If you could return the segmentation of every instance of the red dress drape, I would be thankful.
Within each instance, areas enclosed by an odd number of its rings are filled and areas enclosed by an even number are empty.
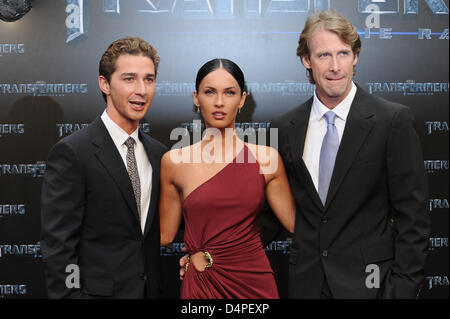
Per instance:
[[[260,240],[260,229],[257,218],[264,205],[265,199],[265,179],[252,153],[245,147],[234,160],[211,178],[199,186],[186,197],[183,204],[183,211],[185,222],[185,234],[184,241],[189,253],[193,254],[199,251],[208,251],[213,259],[212,267],[200,272],[192,265],[189,266],[181,287],[181,298],[190,299],[234,298],[251,299],[268,298],[272,299],[279,298],[278,292],[271,267]]]

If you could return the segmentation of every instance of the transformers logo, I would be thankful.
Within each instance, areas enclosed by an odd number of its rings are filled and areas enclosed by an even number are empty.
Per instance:
[[[428,284],[428,289],[431,289],[435,287],[449,286],[449,283],[448,276],[428,276],[425,278]]]
[[[27,294],[27,285],[25,284],[19,284],[21,285],[13,284],[14,285],[8,284],[0,284],[0,298],[5,296],[6,295],[23,295]]]
[[[424,163],[425,168],[428,173],[433,173],[443,171],[448,171],[449,167],[448,162],[448,160],[425,160]]]
[[[13,205],[7,204],[0,204],[0,218],[7,215],[25,215],[26,211],[26,208],[24,204]]]
[[[433,251],[436,248],[448,248],[448,237],[446,238],[429,238],[429,250]]]
[[[88,94],[88,87],[86,83],[47,83],[43,81],[40,81],[36,83],[4,84],[0,83],[0,94],[20,94],[36,96],[64,96],[70,94]]]
[[[425,122],[427,135],[430,135],[436,132],[449,132],[449,129],[448,122],[444,121],[435,121],[431,122],[431,121],[428,122],[429,121]]]
[[[0,178],[1,176],[10,175],[23,175],[35,177],[42,177],[45,172],[46,167],[46,163],[37,163],[35,164],[0,164]]]
[[[331,9],[331,0],[244,0],[240,1],[230,0],[132,0],[132,4],[137,12],[153,17],[158,16],[189,19],[228,19],[235,18],[243,12],[243,16],[249,19],[262,18],[273,18],[284,19],[286,14],[293,15],[297,14],[305,15],[312,11]],[[66,44],[87,33],[85,26],[89,17],[85,16],[84,0],[66,0],[66,18],[65,22],[67,34]],[[401,14],[400,0],[358,0],[357,7],[358,12],[362,14],[378,15],[385,14]],[[418,16],[421,7],[420,3],[426,4],[432,14],[437,15],[449,15],[449,9],[443,0],[403,0],[403,14],[409,16]],[[116,16],[121,14],[121,0],[103,0],[103,14]],[[390,38],[392,29],[384,28],[379,32],[386,34],[384,38]],[[423,28],[426,38],[430,36],[431,30]],[[418,33],[420,38],[421,28]],[[446,36],[448,40],[448,28]]]
[[[2,137],[2,135],[19,134],[24,134],[25,132],[25,125],[23,124],[0,124],[0,137]]]
[[[24,44],[0,44],[0,56],[4,55],[5,54],[21,54],[25,53],[25,51]]]
[[[250,82],[246,84],[248,95],[255,94],[275,94],[283,96],[308,96],[313,94],[315,90],[315,85],[310,83],[294,82],[276,83]],[[179,83],[164,82],[156,84],[156,96],[191,96],[193,91],[195,90],[195,83]]]
[[[374,11],[368,9],[374,4],[380,9],[374,12],[376,13],[381,14],[397,14],[401,12],[400,4],[400,0],[358,0],[358,11],[361,13],[373,13]],[[403,15],[419,15],[419,2],[426,3],[429,9],[435,14],[449,14],[449,10],[444,1],[445,0],[426,0],[422,1],[416,0],[403,0]]]
[[[449,204],[448,199],[444,199],[429,199],[429,210],[430,212],[434,210],[432,209],[449,209]]]
[[[368,82],[366,83],[368,90],[370,94],[378,93],[389,94],[397,94],[413,96],[418,95],[427,96],[431,96],[435,94],[445,93],[449,92],[449,82],[426,83],[422,83],[411,81],[405,82]]]
[[[59,123],[57,124],[56,125],[58,134],[58,138],[61,138],[68,135],[87,127],[89,125],[86,123]],[[139,129],[144,133],[150,133],[150,124],[148,123],[140,123],[139,125]]]
[[[26,255],[31,256],[35,258],[42,258],[42,255],[40,249],[40,243],[36,243],[38,244],[24,244],[16,245],[18,244],[12,245],[0,244],[0,258],[5,256],[6,255]]]

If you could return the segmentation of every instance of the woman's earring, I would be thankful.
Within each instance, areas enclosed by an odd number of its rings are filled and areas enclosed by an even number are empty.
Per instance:
[[[238,114],[242,113],[241,112],[241,108],[238,108]]]
[[[197,111],[196,109],[197,113],[200,113],[200,108],[201,107],[197,106]]]

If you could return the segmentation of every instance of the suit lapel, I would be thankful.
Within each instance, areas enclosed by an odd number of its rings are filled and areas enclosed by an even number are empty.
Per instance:
[[[370,119],[373,115],[373,111],[371,110],[366,98],[366,94],[358,87],[354,100],[350,109],[341,143],[338,151],[327,197],[325,208],[327,210],[334,198],[340,186],[353,163],[366,138],[372,129],[373,126]]]
[[[140,224],[136,201],[134,195],[131,182],[128,173],[121,157],[115,145],[102,121],[99,116],[90,126],[92,143],[98,147],[98,150],[95,155],[113,179],[123,196],[138,224],[140,230]]]
[[[144,229],[144,238],[148,233],[155,216],[158,212],[158,208],[157,204],[158,202],[159,186],[160,182],[159,179],[160,163],[160,159],[157,155],[155,151],[152,151],[151,142],[149,138],[146,134],[139,131],[139,137],[143,144],[149,160],[152,167],[152,182],[151,180],[152,187],[150,199],[149,209],[148,209],[146,221]]]
[[[306,136],[313,99],[310,99],[300,107],[298,112],[295,117],[291,121],[291,125],[288,130],[290,150],[295,169],[298,175],[300,180],[309,194],[313,201],[320,210],[322,210],[323,206],[317,192],[309,172],[302,158]]]

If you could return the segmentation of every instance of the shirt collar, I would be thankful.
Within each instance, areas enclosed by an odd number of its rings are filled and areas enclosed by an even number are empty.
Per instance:
[[[356,94],[357,88],[353,81],[351,90],[344,100],[340,103],[332,110],[338,117],[344,121],[346,121],[352,103]],[[326,112],[331,110],[325,106],[318,98],[316,92],[314,92],[313,106],[313,111],[317,120],[320,121]]]
[[[108,131],[116,146],[120,147],[130,136],[138,143],[139,139],[138,128],[130,135],[126,132],[111,119],[107,113],[106,108],[101,117]]]

